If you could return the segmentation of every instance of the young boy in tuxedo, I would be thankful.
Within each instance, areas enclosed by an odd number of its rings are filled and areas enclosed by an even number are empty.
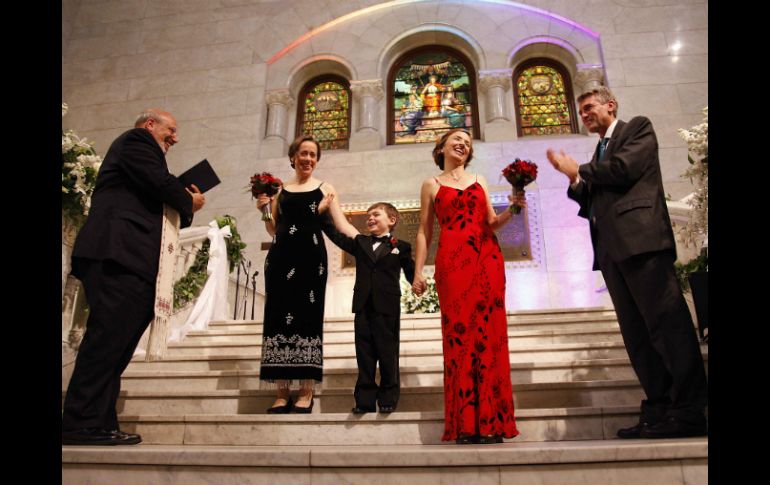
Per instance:
[[[408,281],[413,283],[415,266],[411,254],[411,244],[391,236],[399,218],[399,212],[391,203],[377,202],[367,209],[367,227],[371,235],[356,234],[354,238],[338,233],[331,238],[333,242],[356,258],[356,274],[352,310],[355,314],[354,322],[356,358],[359,371],[354,393],[355,405],[351,412],[358,414],[377,411],[375,403],[379,405],[379,413],[392,413],[396,408],[400,393],[399,357],[400,317],[400,273],[402,269]],[[375,383],[375,372],[378,361],[380,368],[380,384]]]

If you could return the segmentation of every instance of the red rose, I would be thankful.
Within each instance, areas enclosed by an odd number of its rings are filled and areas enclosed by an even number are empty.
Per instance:
[[[517,157],[514,161],[503,169],[502,173],[508,182],[520,189],[535,180],[537,176],[537,165],[527,160],[522,160]]]
[[[254,174],[250,179],[250,186],[246,189],[250,189],[253,197],[256,198],[263,193],[271,196],[276,195],[282,184],[282,181],[268,172],[263,172],[258,174]]]

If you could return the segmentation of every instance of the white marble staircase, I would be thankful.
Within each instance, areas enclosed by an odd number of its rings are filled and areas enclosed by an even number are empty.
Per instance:
[[[263,411],[273,403],[273,393],[258,389],[261,321],[213,321],[208,331],[191,333],[182,343],[170,344],[166,360],[156,362],[133,361],[124,374],[119,409],[122,429],[142,434],[143,444],[129,448],[62,447],[63,483],[135,483],[142,480],[148,483],[356,483],[375,480],[404,483],[560,483],[581,484],[628,483],[657,476],[662,484],[707,484],[707,438],[655,441],[613,439],[617,428],[635,423],[642,393],[625,353],[613,309],[602,308],[512,312],[508,317],[511,371],[520,436],[499,445],[458,445],[439,441],[443,430],[443,400],[440,320],[437,315],[403,315],[401,335],[402,392],[397,411],[390,415],[370,414],[355,416],[350,413],[356,371],[351,318],[328,319],[324,328],[324,382],[311,415],[268,415]],[[707,361],[707,347],[701,347]]]

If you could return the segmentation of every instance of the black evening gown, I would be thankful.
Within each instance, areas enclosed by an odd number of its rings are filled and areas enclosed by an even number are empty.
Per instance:
[[[330,222],[327,217],[318,214],[318,207],[323,197],[320,187],[307,192],[290,192],[284,189],[277,199],[279,216],[275,236],[265,262],[266,297],[260,375],[264,387],[269,387],[277,380],[288,380],[292,384],[299,384],[311,379],[318,383],[322,382],[323,364],[323,321],[326,283],[328,270],[326,250],[322,232]]]

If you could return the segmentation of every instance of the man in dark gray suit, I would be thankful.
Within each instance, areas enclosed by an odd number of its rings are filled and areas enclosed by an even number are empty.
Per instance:
[[[578,97],[580,117],[589,132],[599,134],[601,138],[591,162],[581,165],[562,151],[547,150],[547,156],[554,167],[570,179],[568,196],[580,205],[579,215],[588,219],[594,254],[594,270],[601,270],[615,308],[628,355],[646,395],[641,404],[640,420],[635,426],[618,430],[619,438],[662,438],[707,435],[707,422],[704,414],[707,403],[707,384],[703,362],[692,319],[677,281],[673,264],[676,258],[675,242],[663,190],[656,135],[649,119],[639,116],[625,122],[617,119],[618,102],[607,87],[599,87]]]
[[[78,353],[65,398],[62,421],[62,443],[69,445],[118,445],[140,443],[141,436],[119,431],[116,406],[120,388],[120,377],[129,362],[140,339],[153,316],[163,220],[163,204],[167,205],[179,212],[182,228],[190,225],[195,211],[199,210],[206,201],[195,185],[188,189],[168,171],[165,154],[178,140],[176,119],[169,113],[155,108],[141,113],[133,128],[119,136],[111,145],[98,174],[89,215],[75,242],[72,260],[72,274],[82,282],[89,307],[89,315],[86,331]]]

